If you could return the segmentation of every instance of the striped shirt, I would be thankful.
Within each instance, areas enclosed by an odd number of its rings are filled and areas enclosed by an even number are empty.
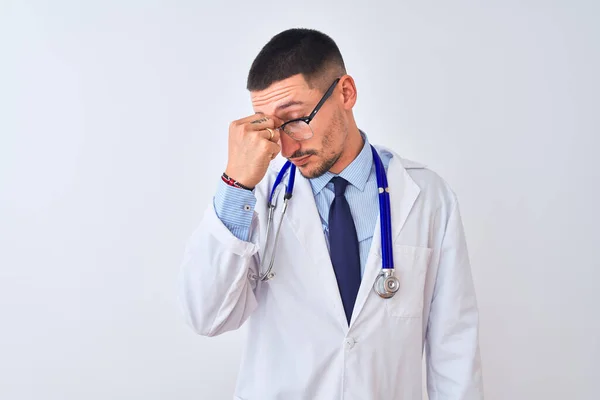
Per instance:
[[[328,225],[329,209],[334,198],[333,177],[339,176],[350,182],[345,191],[345,195],[350,207],[358,237],[361,268],[361,276],[365,267],[379,213],[378,190],[372,152],[366,134],[361,131],[364,142],[364,146],[356,158],[338,175],[328,172],[321,176],[309,180],[311,185],[326,241],[329,248],[329,234]],[[249,232],[256,200],[254,194],[247,190],[232,187],[221,181],[213,201],[216,214],[223,223],[238,239],[247,241],[249,237]],[[392,154],[380,152],[379,154],[386,170]],[[293,199],[289,205],[293,207]]]

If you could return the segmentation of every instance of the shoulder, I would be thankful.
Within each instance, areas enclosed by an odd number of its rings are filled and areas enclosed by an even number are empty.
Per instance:
[[[456,195],[447,181],[439,174],[423,163],[402,157],[394,151],[383,146],[376,146],[376,148],[380,154],[384,164],[394,165],[398,165],[407,173],[410,178],[420,189],[420,196],[425,199],[438,206],[445,205],[451,207],[457,202]],[[394,183],[390,181],[390,186]]]

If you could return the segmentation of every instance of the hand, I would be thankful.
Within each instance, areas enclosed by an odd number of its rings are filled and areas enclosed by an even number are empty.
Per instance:
[[[228,161],[225,173],[233,179],[246,186],[253,188],[260,182],[266,173],[270,161],[282,150],[279,144],[280,134],[275,128],[284,123],[276,117],[262,114],[256,114],[233,122],[229,126],[228,155]],[[272,130],[272,134],[267,128]]]

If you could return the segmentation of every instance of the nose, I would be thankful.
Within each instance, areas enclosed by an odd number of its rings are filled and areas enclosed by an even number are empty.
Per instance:
[[[283,132],[281,132],[280,140],[281,144],[281,153],[283,157],[288,158],[301,147],[301,143],[293,139]]]

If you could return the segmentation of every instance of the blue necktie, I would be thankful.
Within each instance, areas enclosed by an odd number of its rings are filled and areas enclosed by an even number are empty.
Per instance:
[[[340,177],[336,177],[331,180],[334,185],[335,197],[330,207],[329,216],[329,232],[330,256],[335,274],[346,316],[348,323],[350,323],[352,313],[361,281],[359,245],[356,230],[351,213],[349,205],[345,197],[344,193],[348,183],[346,180]]]

